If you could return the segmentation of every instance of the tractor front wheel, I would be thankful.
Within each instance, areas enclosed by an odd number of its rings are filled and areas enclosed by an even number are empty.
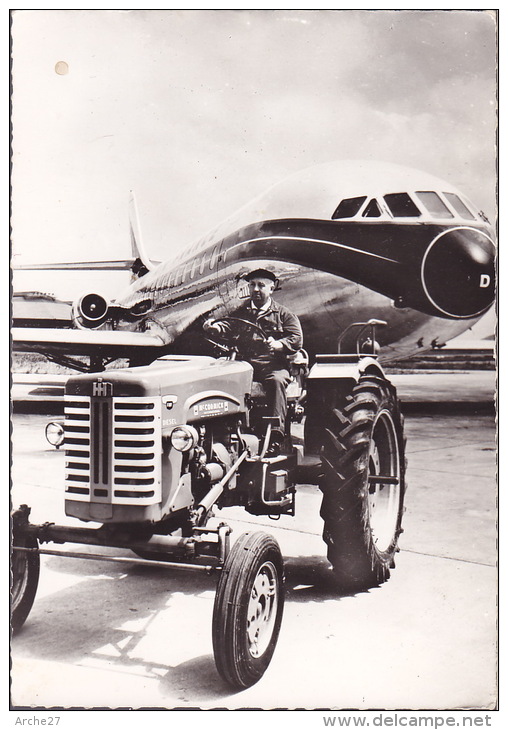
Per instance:
[[[278,543],[267,533],[259,532],[240,536],[231,549],[220,577],[215,600],[213,616],[213,647],[217,669],[225,681],[237,688],[246,688],[257,682],[265,672],[271,660],[278,638],[282,618],[284,598],[283,587],[283,561]]]

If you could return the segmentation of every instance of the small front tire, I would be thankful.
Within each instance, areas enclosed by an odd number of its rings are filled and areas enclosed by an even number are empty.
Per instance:
[[[244,534],[237,540],[228,556],[220,577],[215,599],[213,615],[213,647],[217,669],[226,682],[236,688],[246,688],[256,683],[265,672],[272,658],[278,638],[282,617],[284,600],[283,583],[283,559],[277,542],[269,534],[259,532],[251,534]]]

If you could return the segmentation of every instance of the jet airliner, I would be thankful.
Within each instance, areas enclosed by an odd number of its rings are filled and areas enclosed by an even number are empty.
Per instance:
[[[232,315],[248,292],[243,276],[255,267],[270,268],[280,280],[276,299],[296,313],[302,322],[305,348],[311,353],[336,352],[339,334],[352,322],[376,318],[388,323],[378,334],[381,362],[388,362],[440,346],[470,327],[489,310],[495,299],[495,234],[485,215],[455,187],[436,177],[398,165],[360,161],[321,164],[285,179],[189,247],[160,264],[151,262],[139,241],[138,222],[130,223],[134,257],[129,261],[80,263],[80,268],[132,268],[137,279],[112,303],[92,291],[73,304],[76,329],[13,327],[14,350],[38,352],[62,363],[83,369],[83,363],[72,356],[89,355],[89,369],[100,370],[111,358],[126,357],[133,363],[149,362],[165,353],[202,354],[207,346],[201,327],[206,318]],[[57,268],[53,264],[37,268]]]

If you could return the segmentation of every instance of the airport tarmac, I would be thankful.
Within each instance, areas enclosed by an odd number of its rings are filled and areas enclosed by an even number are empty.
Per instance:
[[[404,403],[492,403],[496,385],[496,371],[487,369],[473,370],[452,370],[419,370],[415,376],[415,372],[399,370],[395,372],[387,370],[390,378],[397,388],[400,397]],[[34,403],[42,403],[51,404],[54,413],[63,402],[65,382],[68,376],[36,373],[31,374],[13,373],[13,381],[11,395],[15,407],[20,410],[32,409]]]
[[[233,538],[246,531],[265,530],[276,536],[285,558],[287,596],[280,637],[272,662],[259,683],[238,693],[225,686],[216,671],[212,654],[211,623],[216,576],[170,569],[43,556],[39,591],[25,626],[12,640],[12,707],[237,708],[424,709],[495,708],[496,703],[497,619],[495,424],[493,413],[450,411],[436,414],[411,411],[406,418],[408,469],[408,491],[397,565],[389,581],[377,589],[340,596],[333,585],[321,535],[319,488],[307,485],[298,489],[296,518],[283,517],[278,521],[251,516],[237,507],[218,513],[233,526]],[[63,513],[63,453],[50,448],[44,437],[45,415],[14,414],[13,420],[12,504],[31,504],[33,522],[73,523]],[[119,555],[132,555],[129,551],[103,550]]]

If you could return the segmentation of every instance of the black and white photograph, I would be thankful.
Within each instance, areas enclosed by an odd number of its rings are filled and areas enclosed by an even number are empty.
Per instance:
[[[21,9],[10,11],[10,184],[11,463],[10,712],[55,720],[70,710],[320,710],[326,726],[350,717],[374,727],[427,719],[432,726],[490,726],[499,708],[497,432],[498,10]]]

